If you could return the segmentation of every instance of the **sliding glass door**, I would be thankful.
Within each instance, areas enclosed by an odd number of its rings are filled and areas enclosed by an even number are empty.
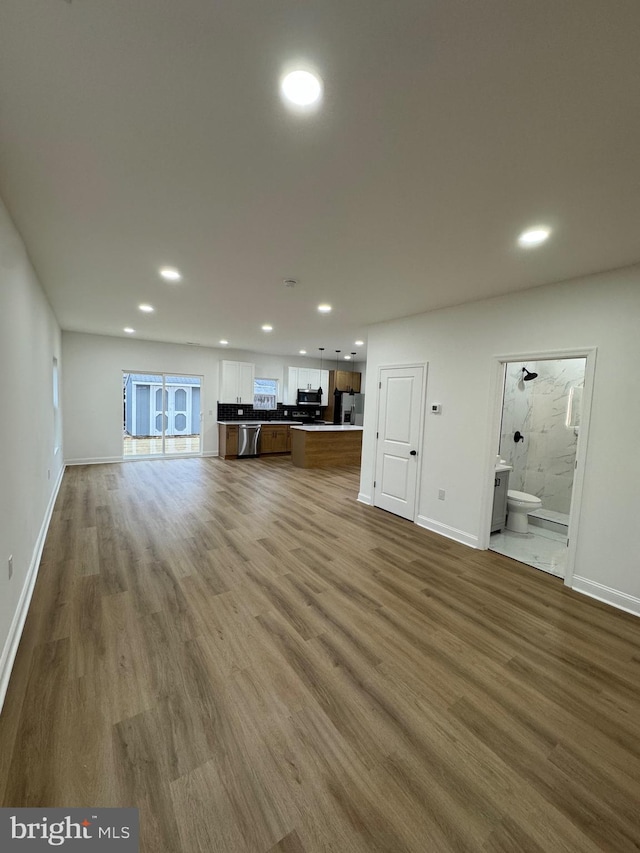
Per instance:
[[[147,456],[192,455],[201,453],[201,376],[123,372],[123,454],[125,458]]]

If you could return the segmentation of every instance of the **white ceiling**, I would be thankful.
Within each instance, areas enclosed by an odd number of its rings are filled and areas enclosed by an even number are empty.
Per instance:
[[[63,329],[118,335],[130,324],[141,338],[212,345],[227,337],[232,347],[287,355],[323,346],[348,351],[374,322],[634,263],[640,260],[640,2],[634,0],[325,0],[3,0],[0,15],[0,188]],[[313,115],[289,113],[277,94],[280,72],[298,60],[317,69],[324,81],[324,103]],[[546,246],[525,252],[515,245],[520,230],[542,222],[555,230]],[[177,266],[185,276],[180,286],[162,284],[156,272],[163,263]],[[323,300],[335,306],[330,316],[319,316],[315,307]],[[144,300],[157,308],[145,317],[136,308]],[[282,286],[286,277],[300,279],[295,290]],[[275,325],[269,336],[259,330],[265,321]]]

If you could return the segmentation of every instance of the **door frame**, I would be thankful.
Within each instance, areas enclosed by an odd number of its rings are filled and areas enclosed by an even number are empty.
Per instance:
[[[564,585],[572,587],[578,538],[584,480],[588,451],[588,441],[597,354],[597,347],[590,346],[566,349],[527,351],[493,356],[489,400],[492,401],[490,422],[491,426],[486,443],[485,487],[481,507],[481,527],[477,548],[488,551],[490,537],[491,515],[494,489],[495,461],[499,449],[504,391],[504,375],[507,363],[578,358],[586,358],[583,403],[580,426],[577,443],[576,464],[572,492],[568,529],[569,541]]]
[[[416,368],[423,368],[423,375],[421,391],[420,421],[419,425],[417,473],[414,517],[410,523],[416,523],[416,519],[419,514],[419,509],[421,493],[422,473],[422,459],[424,448],[425,413],[427,381],[429,362],[411,362],[409,363],[395,363],[378,365],[377,372],[377,380],[375,422],[376,435],[375,442],[375,450],[373,457],[371,483],[376,484],[376,473],[378,457],[378,438],[381,401],[382,370]],[[371,505],[375,507],[375,494],[377,486],[373,484],[371,495]],[[403,518],[401,515],[396,517]]]

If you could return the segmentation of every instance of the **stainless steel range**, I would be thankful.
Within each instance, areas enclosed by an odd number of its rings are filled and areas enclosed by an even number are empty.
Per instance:
[[[323,409],[319,408],[315,409],[311,407],[306,407],[302,409],[296,409],[291,412],[292,418],[297,421],[301,421],[305,423],[322,420]]]

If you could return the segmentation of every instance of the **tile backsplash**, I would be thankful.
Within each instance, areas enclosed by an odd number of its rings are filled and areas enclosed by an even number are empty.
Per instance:
[[[261,420],[265,421],[272,420],[295,420],[291,413],[298,408],[294,405],[278,403],[276,410],[260,410],[249,404],[229,404],[217,403],[217,419],[224,421],[232,421]],[[324,407],[318,407],[321,413],[320,418],[324,413]],[[242,410],[243,414],[238,414],[238,409]]]

